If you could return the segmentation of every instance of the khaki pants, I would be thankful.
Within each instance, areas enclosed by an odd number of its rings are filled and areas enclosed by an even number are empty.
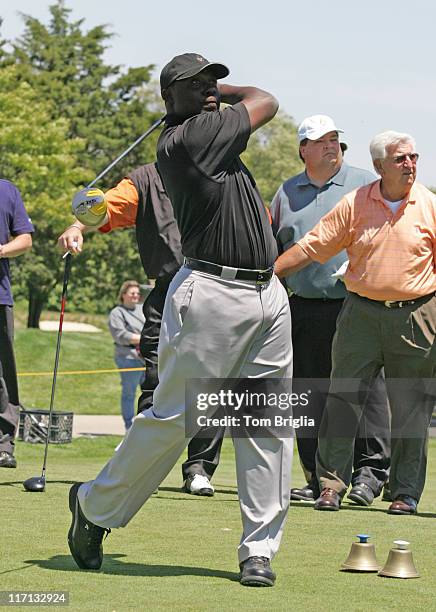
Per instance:
[[[183,267],[171,283],[165,304],[159,346],[159,385],[154,392],[154,405],[136,417],[127,436],[113,457],[94,480],[81,486],[78,494],[81,507],[86,517],[95,524],[109,528],[125,526],[141,507],[170,471],[188,443],[185,434],[185,384],[187,380],[202,378],[290,378],[292,374],[292,356],[290,314],[286,292],[276,277],[262,287],[250,282],[222,279]],[[289,490],[292,455],[292,438],[234,438],[238,489],[243,531],[238,551],[240,562],[251,556],[273,557],[279,546],[289,505]]]
[[[317,474],[321,488],[331,488],[344,495],[349,485],[352,472],[354,437],[362,412],[368,389],[378,372],[384,367],[391,414],[392,438],[390,484],[393,497],[404,494],[419,500],[425,483],[427,456],[427,435],[434,404],[432,393],[428,393],[428,379],[432,379],[434,365],[428,354],[435,338],[436,324],[436,300],[434,296],[402,308],[390,309],[381,304],[350,293],[339,316],[337,328],[332,348],[332,360],[333,366],[329,396],[321,427],[317,457]],[[352,394],[343,390],[346,379],[353,380],[357,385]]]

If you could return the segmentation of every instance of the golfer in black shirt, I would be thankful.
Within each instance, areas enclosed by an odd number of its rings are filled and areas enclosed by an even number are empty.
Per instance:
[[[159,385],[155,392],[153,406],[138,416],[122,445],[94,481],[74,485],[69,493],[73,519],[69,534],[70,549],[80,568],[98,569],[102,562],[102,538],[108,529],[126,525],[172,468],[189,441],[185,438],[185,385],[192,379],[290,378],[292,371],[290,315],[286,292],[272,271],[277,252],[268,217],[252,176],[239,159],[252,132],[273,118],[279,106],[273,96],[257,88],[217,85],[217,79],[228,76],[228,70],[223,64],[211,63],[200,55],[188,53],[174,58],[161,71],[161,87],[167,110],[166,126],[158,142],[158,164],[179,225],[185,263],[171,282],[165,305],[159,347]],[[271,587],[276,579],[269,562],[278,549],[289,504],[289,487],[293,438],[278,434],[267,437],[246,436],[234,437],[238,486],[243,532],[238,550],[242,585]],[[220,111],[220,101],[231,105]]]

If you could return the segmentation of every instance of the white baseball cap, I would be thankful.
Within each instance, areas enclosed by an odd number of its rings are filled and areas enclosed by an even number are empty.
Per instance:
[[[298,135],[299,143],[306,139],[312,140],[316,140],[328,133],[334,131],[339,133],[343,133],[343,130],[336,127],[332,118],[325,115],[314,115],[304,119],[298,128]]]

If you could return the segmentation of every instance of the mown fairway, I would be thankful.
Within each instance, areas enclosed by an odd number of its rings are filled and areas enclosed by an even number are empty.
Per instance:
[[[40,473],[43,451],[43,446],[18,443],[17,454],[20,466],[15,470],[0,469],[1,535],[0,590],[67,590],[70,594],[70,610],[196,610],[293,610],[301,611],[324,610],[390,610],[400,607],[409,610],[435,609],[436,591],[434,543],[436,539],[436,443],[431,441],[431,456],[426,490],[420,506],[420,517],[386,515],[387,504],[378,501],[368,510],[346,503],[339,513],[314,512],[309,504],[294,502],[291,508],[281,549],[273,564],[279,578],[273,589],[250,589],[241,587],[238,582],[236,550],[240,534],[240,519],[237,499],[232,445],[226,440],[221,463],[214,479],[216,494],[214,498],[196,498],[180,492],[180,467],[176,467],[163,484],[158,495],[151,498],[126,529],[115,530],[105,541],[105,561],[101,571],[94,573],[79,571],[69,554],[66,538],[70,517],[67,507],[68,490],[72,482],[92,478],[119,440],[116,436],[91,439],[79,439],[62,446],[51,445],[49,451],[48,482],[45,493],[25,493],[21,484],[24,479]],[[422,577],[415,580],[400,580],[381,578],[374,574],[339,573],[338,568],[347,555],[356,533],[370,533],[373,537],[379,561],[384,563],[393,540],[401,538],[411,541],[415,561]],[[297,459],[294,463],[294,483],[302,484],[301,473]]]

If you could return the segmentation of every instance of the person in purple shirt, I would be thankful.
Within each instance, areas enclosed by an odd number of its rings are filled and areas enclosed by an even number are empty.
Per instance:
[[[26,211],[19,191],[14,184],[4,179],[0,179],[0,467],[15,468],[17,464],[14,455],[14,442],[19,420],[19,401],[17,377],[13,345],[13,301],[11,289],[9,258],[19,256],[31,248],[34,229]]]

